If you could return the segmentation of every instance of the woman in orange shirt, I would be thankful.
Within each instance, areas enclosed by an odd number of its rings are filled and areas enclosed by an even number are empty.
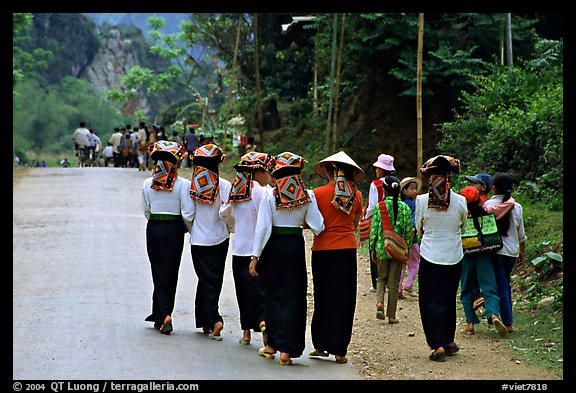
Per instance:
[[[314,349],[308,356],[313,357],[326,357],[333,353],[338,364],[347,363],[346,356],[351,337],[356,303],[357,279],[357,243],[355,231],[362,213],[362,195],[355,183],[363,178],[364,172],[345,152],[341,151],[318,162],[314,167],[316,173],[321,177],[329,180],[329,184],[313,189],[320,212],[324,218],[325,228],[321,234],[315,237],[312,249],[312,269],[314,292],[314,309],[311,326],[311,333]]]

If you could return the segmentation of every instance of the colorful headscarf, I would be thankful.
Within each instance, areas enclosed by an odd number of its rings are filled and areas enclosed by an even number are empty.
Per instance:
[[[450,181],[449,176],[446,172],[446,174],[433,176],[430,178],[430,182],[428,204],[428,208],[434,208],[438,210],[447,210],[449,206],[450,202]]]
[[[350,214],[351,211],[356,198],[356,183],[346,178],[344,171],[341,169],[336,170],[335,183],[335,192],[332,200],[332,204],[334,207],[343,211],[347,214]]]
[[[276,179],[274,189],[274,193],[276,200],[276,209],[284,208],[291,209],[298,208],[311,200],[308,194],[301,175],[301,171],[304,165],[307,161],[302,157],[289,152],[285,152],[276,156],[276,162],[272,174]]]
[[[190,192],[190,197],[201,203],[213,204],[219,192],[219,181],[218,166],[223,160],[225,155],[217,145],[213,144],[208,144],[196,148],[192,154],[194,164],[194,168],[191,181]]]
[[[420,172],[428,176],[435,175],[439,175],[430,178],[429,196],[428,203],[428,208],[434,208],[438,210],[447,210],[450,203],[450,180],[449,176],[451,172],[460,173],[460,160],[450,156],[444,155],[438,155],[431,158],[424,163],[420,169]]]
[[[162,190],[171,192],[178,176],[177,169],[180,162],[184,159],[186,152],[182,146],[176,142],[168,141],[159,141],[149,147],[149,156],[156,162],[153,170],[151,188],[155,190]]]
[[[251,199],[251,195],[253,184],[253,175],[255,170],[262,169],[271,171],[274,167],[275,162],[275,158],[269,154],[256,152],[250,152],[241,157],[240,162],[235,165],[237,172],[236,176],[233,182],[231,191],[229,196],[228,203],[243,202]]]

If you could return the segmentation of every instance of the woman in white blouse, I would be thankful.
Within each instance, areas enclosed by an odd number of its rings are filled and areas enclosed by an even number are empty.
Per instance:
[[[244,155],[234,167],[237,171],[227,203],[220,206],[220,216],[226,219],[234,218],[235,230],[232,240],[232,268],[236,295],[240,316],[240,325],[244,335],[239,339],[240,344],[248,345],[251,341],[251,330],[263,333],[263,338],[266,345],[264,309],[264,287],[262,277],[252,277],[249,272],[255,230],[259,207],[266,186],[273,182],[270,173],[274,166],[275,158],[269,154],[257,152],[251,152]]]
[[[416,196],[415,227],[421,237],[419,279],[419,305],[422,323],[427,343],[433,351],[429,358],[434,361],[446,361],[446,355],[453,355],[460,349],[454,341],[456,325],[456,303],[461,271],[461,262],[463,255],[461,235],[466,229],[467,207],[466,198],[450,189],[450,173],[460,173],[460,161],[452,157],[440,155],[428,160],[419,171],[427,177],[430,185],[428,193]]]
[[[292,365],[292,358],[297,358],[301,356],[305,348],[306,319],[307,315],[307,276],[304,238],[302,232],[303,224],[317,236],[324,230],[324,222],[313,193],[305,188],[301,175],[301,171],[306,161],[302,157],[286,151],[276,156],[276,163],[272,174],[275,178],[274,187],[263,194],[258,214],[251,262],[249,267],[251,275],[263,274],[265,291],[265,314],[268,339],[267,345],[259,349],[259,355],[271,359],[280,351],[280,365]]]
[[[173,331],[172,314],[174,306],[178,275],[184,242],[184,236],[191,223],[185,216],[192,204],[189,194],[190,182],[186,179],[179,177],[177,170],[186,153],[182,146],[174,142],[160,141],[150,147],[149,153],[155,165],[152,176],[144,180],[141,196],[141,202],[144,214],[147,220],[146,233],[146,241],[147,251],[150,263],[154,288],[152,298],[152,312],[145,320],[154,323],[154,327],[164,334],[168,335]]]
[[[219,312],[219,302],[224,276],[225,264],[228,251],[230,234],[229,223],[219,215],[220,206],[226,203],[231,189],[231,182],[219,176],[219,167],[225,156],[221,149],[216,144],[207,144],[195,149],[192,159],[194,167],[190,184],[189,196],[192,200],[192,207],[185,215],[185,219],[192,222],[189,239],[193,265],[198,278],[195,302],[195,320],[197,328],[202,328],[205,334],[210,334],[211,338],[218,341],[222,340],[221,332],[224,325],[223,319]]]

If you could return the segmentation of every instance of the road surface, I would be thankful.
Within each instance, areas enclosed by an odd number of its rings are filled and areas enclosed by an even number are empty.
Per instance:
[[[258,356],[257,350],[262,345],[260,333],[254,333],[251,345],[241,345],[238,341],[241,335],[229,253],[220,307],[225,325],[221,343],[211,340],[194,326],[194,304],[196,283],[187,236],[181,264],[174,314],[174,332],[169,336],[162,335],[143,319],[151,312],[152,281],[145,245],[145,221],[140,204],[141,183],[151,173],[123,168],[34,168],[13,187],[13,380],[343,380],[361,380],[359,371],[353,363],[338,365],[332,360],[314,360],[304,356],[294,360],[294,366],[279,366],[279,359],[271,360]],[[308,328],[306,353],[312,350]]]

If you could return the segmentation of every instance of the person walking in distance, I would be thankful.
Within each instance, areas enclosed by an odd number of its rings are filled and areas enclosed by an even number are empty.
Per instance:
[[[192,157],[194,153],[194,151],[199,145],[199,140],[194,127],[190,127],[189,130],[189,134],[184,137],[184,144],[185,148],[189,155],[189,163],[188,167],[192,167]]]
[[[148,221],[146,228],[146,246],[151,268],[154,288],[152,298],[152,312],[145,320],[154,323],[154,328],[159,330],[162,334],[169,335],[173,330],[172,314],[174,309],[177,282],[185,234],[192,223],[187,219],[188,213],[192,208],[192,202],[189,196],[189,181],[178,176],[178,168],[186,153],[180,145],[172,142],[159,142],[150,147],[150,155],[155,164],[152,176],[144,180],[141,195],[141,201],[144,215]]]

